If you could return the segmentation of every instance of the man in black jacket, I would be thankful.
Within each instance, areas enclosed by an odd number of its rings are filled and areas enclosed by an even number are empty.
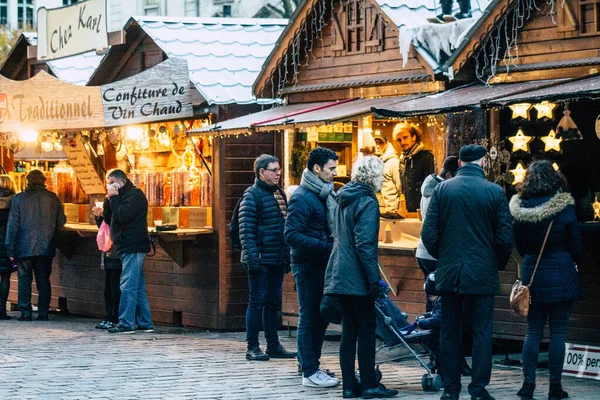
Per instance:
[[[302,385],[312,387],[332,387],[339,384],[339,379],[331,377],[320,368],[320,358],[327,325],[320,312],[320,305],[323,294],[325,272],[333,244],[333,239],[331,235],[333,223],[333,212],[336,206],[335,193],[333,186],[333,179],[337,174],[337,154],[330,149],[318,147],[310,152],[306,168],[303,173],[300,185],[290,199],[287,219],[285,225],[285,240],[292,250],[292,270],[297,288],[299,307],[299,315],[297,339],[299,359],[303,374]]]
[[[27,176],[28,185],[25,191],[13,198],[10,209],[6,237],[7,254],[11,261],[16,261],[18,272],[18,302],[21,314],[18,318],[19,321],[31,321],[32,317],[31,295],[32,273],[35,273],[36,283],[38,291],[38,313],[37,320],[48,320],[48,315],[51,296],[51,287],[49,279],[52,269],[52,260],[56,251],[56,232],[65,224],[66,220],[62,204],[56,195],[45,188],[46,177],[40,170],[33,170]]]
[[[431,151],[425,149],[421,139],[422,134],[418,127],[412,124],[400,123],[394,127],[393,135],[403,150],[400,162],[400,173],[402,184],[402,189],[406,202],[406,207],[408,212],[416,212],[420,206],[421,196],[421,187],[426,177],[435,172],[434,157]]]
[[[493,400],[486,389],[491,377],[492,359],[492,331],[495,294],[499,291],[499,269],[504,269],[510,255],[514,241],[512,222],[505,193],[501,187],[485,180],[483,168],[487,151],[482,146],[468,145],[461,149],[459,155],[460,168],[455,178],[440,183],[434,190],[423,226],[421,237],[428,252],[437,260],[436,287],[442,294],[441,355],[440,359],[445,391],[441,399],[458,399],[461,388],[460,378],[461,368],[460,323],[463,302],[467,301],[472,304],[473,323],[472,378],[468,390],[473,400]]]
[[[239,206],[239,234],[242,247],[241,261],[248,274],[249,300],[246,316],[246,337],[248,348],[245,359],[263,361],[271,358],[295,358],[297,353],[287,352],[279,342],[278,333],[278,311],[281,301],[283,277],[289,265],[289,249],[282,238],[287,210],[287,200],[279,185],[281,171],[277,157],[264,154],[255,159],[254,168],[256,177],[254,185],[245,191]],[[259,346],[259,334],[262,318],[267,344],[267,355]]]
[[[108,333],[134,333],[138,330],[144,332],[153,332],[153,324],[151,312],[146,291],[146,284],[143,270],[143,266],[146,255],[150,250],[150,244],[147,225],[148,201],[143,192],[134,186],[123,171],[118,168],[109,172],[107,176],[108,201],[105,201],[103,215],[104,221],[109,224],[113,242],[113,247],[122,262],[122,271],[120,281],[121,294],[119,310],[119,322],[116,327],[108,329]]]

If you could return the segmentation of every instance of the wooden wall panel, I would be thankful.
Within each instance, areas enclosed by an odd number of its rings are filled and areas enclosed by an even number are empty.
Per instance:
[[[227,225],[230,221],[233,210],[239,198],[247,187],[253,184],[255,176],[253,169],[254,159],[263,153],[276,155],[281,159],[280,146],[275,143],[281,141],[282,136],[271,132],[266,132],[245,136],[234,137],[226,139],[218,139],[218,148],[215,160],[221,170],[218,177],[223,181],[219,186],[215,181],[215,188],[219,188],[219,198],[215,199],[221,209],[215,228],[218,232],[221,254],[219,258],[220,269],[219,274],[220,287],[219,291],[220,329],[225,330],[239,330],[245,328],[245,316],[248,299],[248,290],[246,273],[240,263],[240,252],[232,251],[227,234]]]

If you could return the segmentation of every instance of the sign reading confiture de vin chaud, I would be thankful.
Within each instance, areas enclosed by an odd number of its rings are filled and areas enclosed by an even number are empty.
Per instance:
[[[186,60],[171,58],[154,67],[136,75],[119,81],[101,86],[101,92],[105,123],[106,127],[155,121],[162,121],[177,118],[185,118],[193,116],[190,79]]]
[[[108,40],[106,10],[106,0],[88,0],[76,3],[70,6],[52,9],[38,8],[38,35],[37,58],[41,60],[51,60],[82,53],[93,50],[104,51],[108,49]]]

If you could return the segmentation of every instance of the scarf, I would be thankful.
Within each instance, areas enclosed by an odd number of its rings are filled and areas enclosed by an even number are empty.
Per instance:
[[[326,202],[327,212],[327,221],[331,234],[333,234],[334,222],[334,211],[337,206],[336,198],[337,194],[335,193],[333,183],[328,183],[324,182],[315,174],[307,169],[306,168],[303,172],[300,184],[302,186],[314,193],[322,200]]]

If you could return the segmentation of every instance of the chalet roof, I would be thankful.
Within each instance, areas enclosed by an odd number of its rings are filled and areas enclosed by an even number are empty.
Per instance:
[[[529,91],[534,90],[541,86],[548,85],[552,85],[561,82],[561,80],[555,80],[551,81],[539,81],[516,83],[512,83],[489,86],[481,84],[470,84],[442,92],[399,103],[385,105],[379,108],[374,107],[372,111],[381,116],[388,117],[406,117],[410,116],[452,112],[458,112],[481,107],[486,103],[493,102],[493,99],[519,94],[525,94]]]
[[[91,51],[85,53],[46,62],[49,68],[57,78],[67,83],[83,86],[87,84],[90,78],[104,57],[103,55],[97,55],[95,51]],[[29,45],[37,45],[37,33],[33,32],[23,32],[22,35]]]
[[[579,78],[563,81],[559,81],[555,84],[550,85],[546,85],[537,89],[528,91],[521,93],[504,96],[488,101],[491,106],[506,106],[512,104],[524,102],[554,101],[563,100],[573,100],[583,98],[600,98],[600,76],[592,76],[590,77]]]
[[[268,104],[278,101],[273,99],[258,99],[252,95],[252,84],[260,72],[263,63],[274,47],[276,42],[288,21],[284,19],[266,19],[204,18],[144,17],[132,17],[126,27],[134,21],[162,50],[169,57],[175,57],[187,60],[192,83],[209,104],[249,104],[253,103]]]
[[[412,28],[427,24],[427,18],[433,17],[441,13],[441,8],[438,0],[376,0],[381,8],[396,24],[400,29],[405,27]],[[470,0],[473,17],[474,22],[482,15],[483,10],[489,5],[492,0]],[[452,14],[458,13],[459,9],[458,0],[453,3],[453,9]]]

